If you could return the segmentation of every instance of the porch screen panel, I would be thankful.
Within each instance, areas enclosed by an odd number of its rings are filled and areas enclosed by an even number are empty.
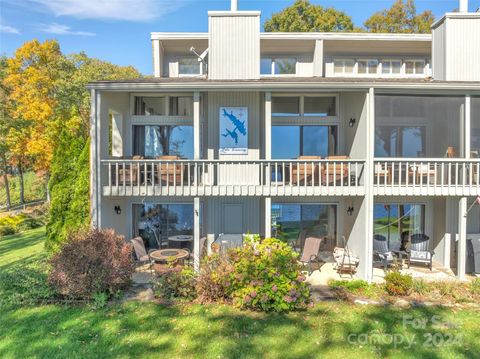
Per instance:
[[[165,155],[175,155],[180,158],[189,159],[193,158],[193,126],[181,126],[167,125],[163,126],[153,125],[142,125],[140,126],[134,126],[133,137],[133,154],[144,156],[148,158],[153,158]]]

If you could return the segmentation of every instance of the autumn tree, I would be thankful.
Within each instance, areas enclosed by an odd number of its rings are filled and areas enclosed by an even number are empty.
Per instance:
[[[402,0],[396,0],[390,9],[386,9],[375,13],[363,23],[367,31],[377,33],[431,33],[431,26],[434,20],[434,16],[430,10],[417,14],[414,0],[408,0],[405,2]]]
[[[7,138],[10,127],[11,120],[8,115],[7,103],[8,97],[7,89],[3,85],[3,80],[6,76],[7,62],[6,56],[1,56],[0,59],[0,172],[2,176],[6,195],[6,209],[9,210],[11,206],[10,192],[8,174],[9,147],[7,143]]]
[[[267,32],[335,32],[352,31],[354,28],[351,17],[344,12],[331,8],[325,8],[319,5],[312,4],[307,0],[296,0],[294,4],[277,13],[273,14],[271,18],[264,23],[264,30]]]

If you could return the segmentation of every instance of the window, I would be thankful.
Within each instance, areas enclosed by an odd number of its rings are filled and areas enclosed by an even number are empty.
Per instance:
[[[337,74],[353,74],[354,70],[355,61],[352,59],[335,59],[334,62],[334,73]]]
[[[312,236],[322,238],[327,237],[333,245],[336,241],[337,206],[332,204],[284,204],[276,203],[271,206],[272,235],[286,242],[293,243],[300,248],[303,248],[305,238]],[[300,243],[295,243],[299,236],[300,231],[305,231],[305,235]]]
[[[389,250],[403,250],[409,235],[416,234],[425,234],[425,205],[421,204],[396,204],[384,203],[382,204],[375,204],[374,209],[374,234],[385,237]],[[404,242],[402,246],[402,241]]]
[[[167,113],[166,104],[167,97],[163,96],[159,97],[137,97],[135,99],[135,104],[134,115],[145,115],[149,116],[158,115],[163,116],[167,115],[174,116],[193,116],[193,96],[168,96],[169,106],[169,113]]]
[[[135,115],[166,115],[166,108],[165,97],[135,97],[135,112],[134,110]]]
[[[319,117],[336,116],[336,96],[313,96],[277,97],[273,96],[272,99],[272,116],[314,116]],[[299,112],[301,107],[303,107],[303,113]]]
[[[143,156],[150,158],[167,155],[175,155],[181,158],[193,159],[193,126],[155,125],[135,125],[133,128],[133,154]]]
[[[309,156],[320,156],[325,157],[329,155],[335,155],[337,151],[337,126],[317,126],[313,125],[295,126],[288,126],[274,125],[272,128],[272,159],[295,159],[302,155]]]
[[[425,157],[425,126],[376,126],[375,131],[375,157],[404,157],[408,158]]]
[[[143,204],[133,204],[133,235],[142,237],[146,247],[148,249],[170,246],[172,242],[169,242],[168,238],[177,235],[188,235],[193,236],[193,219],[194,217],[193,204],[163,204],[145,203]]]
[[[270,57],[261,57],[260,71],[261,75],[291,75],[296,73],[296,62],[297,62],[296,58],[290,57],[280,57],[276,58]]]
[[[358,60],[357,64],[358,68],[358,73],[361,74],[376,74],[377,72],[378,64],[378,60],[374,60],[370,59],[371,60]]]
[[[402,61],[400,60],[382,60],[382,74],[399,74],[401,73]]]
[[[416,75],[420,74],[424,74],[425,70],[425,61],[421,60],[405,60],[405,73],[408,74],[416,74]]]
[[[179,58],[178,61],[179,75],[201,75],[202,73],[202,64],[197,58],[193,57],[182,57],[184,58]]]

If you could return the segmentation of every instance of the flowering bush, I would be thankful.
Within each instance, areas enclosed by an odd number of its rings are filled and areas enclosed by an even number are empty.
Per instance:
[[[245,239],[244,247],[233,250],[230,254],[231,261],[233,266],[233,271],[230,275],[231,291],[234,302],[239,307],[265,311],[275,311],[279,312],[305,308],[309,302],[310,296],[310,289],[301,272],[301,267],[298,263],[296,254],[291,247],[277,239],[271,238],[262,240],[258,236]]]
[[[391,271],[385,275],[385,289],[388,294],[394,296],[406,296],[410,294],[414,286],[412,276],[407,274],[402,274],[397,271]]]
[[[123,237],[116,235],[112,229],[106,230],[90,230],[73,233],[57,254],[53,256],[50,262],[51,268],[49,275],[49,282],[61,295],[74,298],[87,299],[92,299],[94,294],[102,292],[110,295],[128,286],[135,267],[132,257],[132,249],[130,244],[125,243]]]
[[[200,268],[200,272],[197,281],[198,300],[203,303],[230,301],[231,287],[230,275],[233,271],[233,266],[228,258],[221,257],[219,254],[213,254],[205,258],[202,262]]]
[[[195,286],[196,282],[196,275],[192,268],[188,267],[171,267],[156,279],[154,283],[154,290],[155,296],[165,299],[171,300],[172,299],[177,299],[194,300],[197,295]]]

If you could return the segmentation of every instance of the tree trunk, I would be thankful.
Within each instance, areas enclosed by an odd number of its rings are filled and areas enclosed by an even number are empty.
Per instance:
[[[18,166],[20,181],[20,204],[24,204],[25,203],[24,194],[24,184],[23,169],[21,164],[18,165]]]
[[[10,192],[9,185],[7,170],[6,166],[5,166],[3,174],[4,184],[5,184],[6,200],[6,207],[7,211],[9,211],[11,206]]]
[[[50,199],[49,182],[50,176],[48,172],[47,172],[45,176],[46,178],[46,199],[47,203],[50,203]]]

